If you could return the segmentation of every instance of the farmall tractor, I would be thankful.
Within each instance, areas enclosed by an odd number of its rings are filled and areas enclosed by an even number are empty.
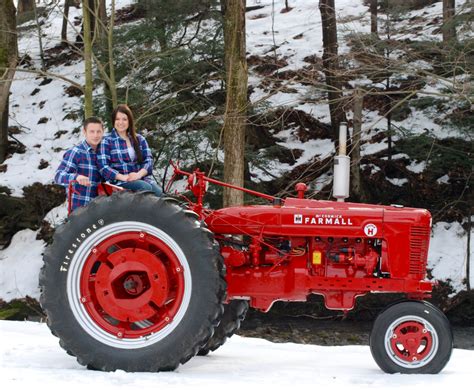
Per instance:
[[[170,197],[159,198],[149,193],[115,192],[109,196],[99,196],[86,207],[75,210],[56,231],[53,244],[46,250],[40,280],[42,289],[41,304],[47,314],[49,327],[67,353],[76,356],[80,364],[97,370],[154,371],[172,370],[196,355],[205,355],[221,346],[239,327],[249,307],[267,312],[275,301],[306,301],[310,294],[321,294],[328,309],[348,311],[354,307],[356,297],[371,293],[403,293],[407,298],[386,308],[376,319],[370,337],[370,349],[377,364],[387,373],[438,373],[449,362],[453,340],[449,322],[442,312],[424,299],[430,297],[433,283],[425,279],[431,220],[429,212],[423,209],[350,203],[342,201],[348,196],[349,173],[349,157],[345,156],[345,128],[343,128],[339,154],[335,161],[333,194],[339,201],[321,201],[304,198],[305,184],[297,184],[298,197],[281,199],[242,188],[238,189],[268,200],[268,205],[242,206],[211,210],[204,207],[204,197],[209,183],[237,188],[207,177],[197,169],[191,174],[174,165],[174,176],[187,176],[188,189],[194,194],[195,200],[184,203]]]

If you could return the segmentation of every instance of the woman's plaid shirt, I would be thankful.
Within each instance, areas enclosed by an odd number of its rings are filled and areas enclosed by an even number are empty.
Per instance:
[[[97,196],[97,189],[98,185],[102,180],[97,165],[97,155],[95,150],[84,140],[84,141],[70,149],[65,153],[63,159],[58,168],[55,175],[55,183],[65,186],[67,190],[70,182],[76,179],[78,175],[82,175],[88,177],[91,182],[91,186],[84,186],[77,183],[74,186],[74,190],[72,196],[72,201],[71,210],[84,206]]]
[[[100,174],[108,181],[114,182],[116,184],[122,184],[122,181],[116,181],[117,174],[127,174],[138,171],[143,168],[147,170],[148,174],[142,179],[148,182],[153,182],[151,177],[153,166],[153,160],[151,151],[144,137],[138,134],[137,137],[143,158],[143,163],[140,165],[136,159],[132,160],[128,152],[126,141],[120,137],[115,129],[112,129],[111,133],[105,137],[100,144],[98,156],[98,165]]]

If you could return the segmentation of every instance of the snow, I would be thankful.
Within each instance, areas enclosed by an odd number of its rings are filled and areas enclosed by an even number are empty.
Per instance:
[[[28,229],[19,232],[14,236],[9,247],[0,252],[0,297],[6,301],[27,296],[39,299],[40,292],[38,282],[39,272],[43,264],[42,255],[44,247],[44,242],[40,240],[36,240],[36,232]]]
[[[435,279],[442,280],[449,280],[455,292],[461,291],[464,287],[462,282],[466,277],[467,251],[467,235],[460,223],[453,223],[439,222],[433,226],[432,237],[430,244],[428,258],[428,268],[432,270],[432,274]],[[470,280],[470,284],[474,286],[474,274],[471,270]],[[471,252],[470,254],[471,260],[474,256],[474,249],[471,243]]]
[[[446,174],[442,176],[435,181],[439,184],[449,184],[449,175]]]
[[[411,164],[406,166],[407,169],[414,173],[420,173],[424,171],[426,167],[426,161],[419,162],[413,161],[410,163]]]
[[[361,156],[371,155],[379,152],[383,150],[387,149],[388,145],[385,139],[384,141],[376,143],[366,143],[361,145]]]
[[[474,351],[455,349],[449,362],[443,371],[436,375],[389,375],[382,372],[375,363],[367,346],[352,346],[332,347],[286,343],[277,344],[261,339],[233,336],[223,347],[205,357],[195,357],[173,372],[149,373],[130,373],[119,371],[109,373],[89,371],[59,347],[58,341],[44,324],[29,322],[16,322],[0,321],[0,381],[2,388],[11,390],[37,387],[79,389],[88,387],[114,390],[128,388],[153,389],[163,387],[175,389],[200,388],[264,388],[281,389],[290,387],[336,389],[349,388],[353,390],[366,389],[410,389],[428,388],[435,390],[456,387],[462,388],[472,381],[472,368],[474,361]]]
[[[400,179],[401,178],[388,178],[387,176],[386,180],[390,182],[392,184],[396,186],[400,186],[400,187],[409,182],[408,179],[404,178]]]

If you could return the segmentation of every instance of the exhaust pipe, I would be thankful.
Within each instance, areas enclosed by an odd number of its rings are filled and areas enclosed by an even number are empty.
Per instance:
[[[339,154],[335,157],[334,166],[333,189],[333,197],[336,198],[338,202],[344,202],[344,198],[345,199],[349,197],[350,174],[350,157],[346,156],[347,134],[347,123],[341,121],[339,129]]]

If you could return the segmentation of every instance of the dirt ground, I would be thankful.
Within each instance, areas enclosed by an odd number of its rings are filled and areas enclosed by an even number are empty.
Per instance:
[[[275,342],[289,342],[332,346],[337,345],[368,345],[370,332],[372,327],[372,321],[364,321],[344,320],[340,318],[332,319],[318,319],[307,316],[293,316],[281,317],[269,316],[262,313],[253,312],[249,312],[247,318],[243,321],[241,329],[236,333],[243,336],[263,338]],[[465,326],[453,325],[454,343],[454,347],[465,349],[474,350],[474,326]]]

